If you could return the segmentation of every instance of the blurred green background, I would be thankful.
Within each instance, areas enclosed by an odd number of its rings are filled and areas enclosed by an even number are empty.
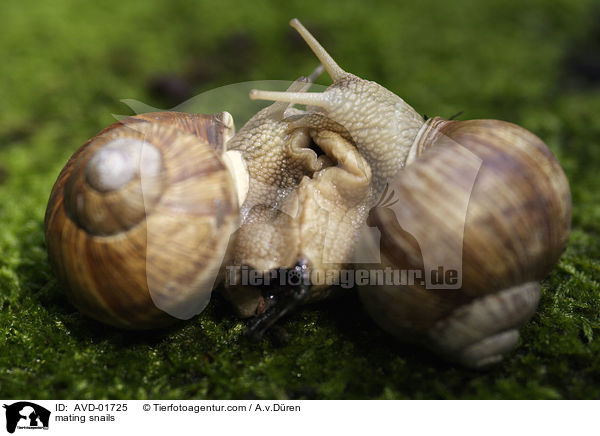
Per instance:
[[[600,55],[600,3],[591,1],[547,0],[386,2],[354,0],[342,3],[306,0],[236,2],[146,1],[21,1],[0,3],[0,260],[0,398],[588,398],[600,398]],[[570,180],[573,194],[573,228],[569,247],[544,285],[539,311],[523,331],[519,346],[503,364],[483,373],[459,368],[421,350],[395,342],[368,319],[353,292],[335,301],[308,306],[285,319],[261,343],[249,343],[242,335],[245,326],[218,295],[201,316],[163,332],[129,333],[109,328],[81,316],[63,297],[48,264],[43,234],[43,217],[51,187],[70,155],[99,130],[115,121],[112,114],[131,114],[120,99],[134,99],[165,110],[207,90],[236,82],[268,79],[291,80],[314,69],[317,61],[287,22],[295,16],[301,19],[345,69],[394,90],[422,114],[448,117],[462,110],[461,119],[496,118],[516,122],[540,136],[560,160]],[[328,85],[325,75],[318,82]]]

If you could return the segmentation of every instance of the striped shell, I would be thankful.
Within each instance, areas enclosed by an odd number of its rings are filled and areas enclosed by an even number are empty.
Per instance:
[[[160,112],[127,118],[106,128],[77,151],[60,174],[51,194],[45,218],[46,239],[50,261],[58,277],[65,286],[71,301],[84,313],[97,320],[116,326],[133,329],[144,329],[164,326],[178,319],[187,319],[202,311],[208,302],[227,251],[230,236],[238,224],[238,207],[236,194],[231,177],[219,155],[225,142],[234,133],[230,114],[202,115],[167,112]]]
[[[539,283],[552,269],[566,245],[570,229],[571,201],[568,182],[557,160],[543,142],[527,130],[510,123],[494,120],[446,121],[436,117],[426,123],[417,138],[408,165],[390,184],[389,188],[398,202],[372,210],[370,221],[382,234],[375,250],[380,250],[383,268],[419,271],[425,281],[403,286],[365,286],[360,289],[361,298],[372,316],[384,329],[402,338],[420,342],[469,366],[482,366],[496,361],[518,341],[518,329],[534,313],[539,297]],[[432,277],[439,278],[438,267],[458,272],[459,282],[437,286]]]

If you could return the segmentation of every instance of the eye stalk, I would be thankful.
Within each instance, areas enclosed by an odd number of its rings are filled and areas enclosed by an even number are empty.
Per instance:
[[[305,104],[312,111],[324,114],[328,119],[345,127],[351,136],[359,151],[367,160],[373,171],[373,196],[378,198],[385,186],[404,166],[411,147],[424,122],[423,118],[409,105],[396,95],[375,82],[365,80],[343,70],[333,59],[322,46],[296,18],[289,22],[299,33],[320,61],[333,80],[333,84],[321,93],[281,92],[254,90],[250,91],[250,98],[283,102],[291,104]],[[320,129],[326,127],[316,124],[309,124],[315,120],[307,117],[306,127]]]

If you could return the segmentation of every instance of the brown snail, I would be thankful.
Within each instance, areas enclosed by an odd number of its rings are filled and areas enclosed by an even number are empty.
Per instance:
[[[143,329],[166,325],[178,319],[187,319],[200,312],[206,305],[226,252],[230,235],[238,225],[238,196],[233,179],[222,158],[217,152],[233,133],[233,122],[229,114],[206,115],[160,112],[131,117],[113,124],[91,139],[74,154],[60,174],[51,194],[45,220],[46,236],[49,258],[59,279],[65,284],[71,300],[84,314],[114,326],[136,329]]]
[[[289,23],[298,30],[334,80],[324,93],[303,93],[252,91],[251,98],[309,104],[311,109],[297,124],[316,130],[327,130],[332,122],[343,126],[370,167],[373,177],[367,205],[378,206],[370,212],[370,224],[376,226],[382,237],[372,238],[373,232],[367,234],[357,251],[370,251],[381,256],[378,272],[420,271],[424,283],[378,283],[359,286],[361,298],[373,318],[386,330],[402,338],[423,344],[468,366],[483,366],[497,361],[517,343],[519,327],[535,312],[540,292],[539,281],[547,275],[566,246],[570,228],[571,202],[568,182],[558,162],[543,142],[530,132],[513,124],[495,120],[449,121],[437,118],[426,121],[399,97],[377,84],[357,77],[341,69],[323,48],[296,19]],[[449,265],[451,283],[430,290],[429,274]],[[374,268],[371,263],[358,268]]]
[[[373,209],[370,219],[382,235],[376,248],[381,254],[380,269],[416,272],[421,280],[399,283],[368,284],[360,287],[360,296],[369,313],[385,330],[403,339],[421,343],[467,366],[479,367],[497,362],[517,344],[520,327],[534,314],[540,295],[540,282],[552,269],[566,245],[570,227],[570,194],[567,180],[558,162],[541,140],[528,131],[513,124],[495,120],[449,121],[435,117],[427,122],[417,140],[417,158],[388,185],[398,203]]]

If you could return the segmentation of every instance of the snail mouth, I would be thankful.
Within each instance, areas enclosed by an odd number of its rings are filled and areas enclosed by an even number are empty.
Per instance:
[[[250,322],[245,333],[248,338],[255,341],[259,341],[263,336],[267,329],[277,321],[304,301],[308,295],[311,287],[308,265],[306,260],[299,260],[292,269],[285,271],[286,275],[293,274],[298,278],[297,283],[284,285],[277,284],[266,286],[262,289],[262,296],[259,304],[256,310],[256,315]]]

